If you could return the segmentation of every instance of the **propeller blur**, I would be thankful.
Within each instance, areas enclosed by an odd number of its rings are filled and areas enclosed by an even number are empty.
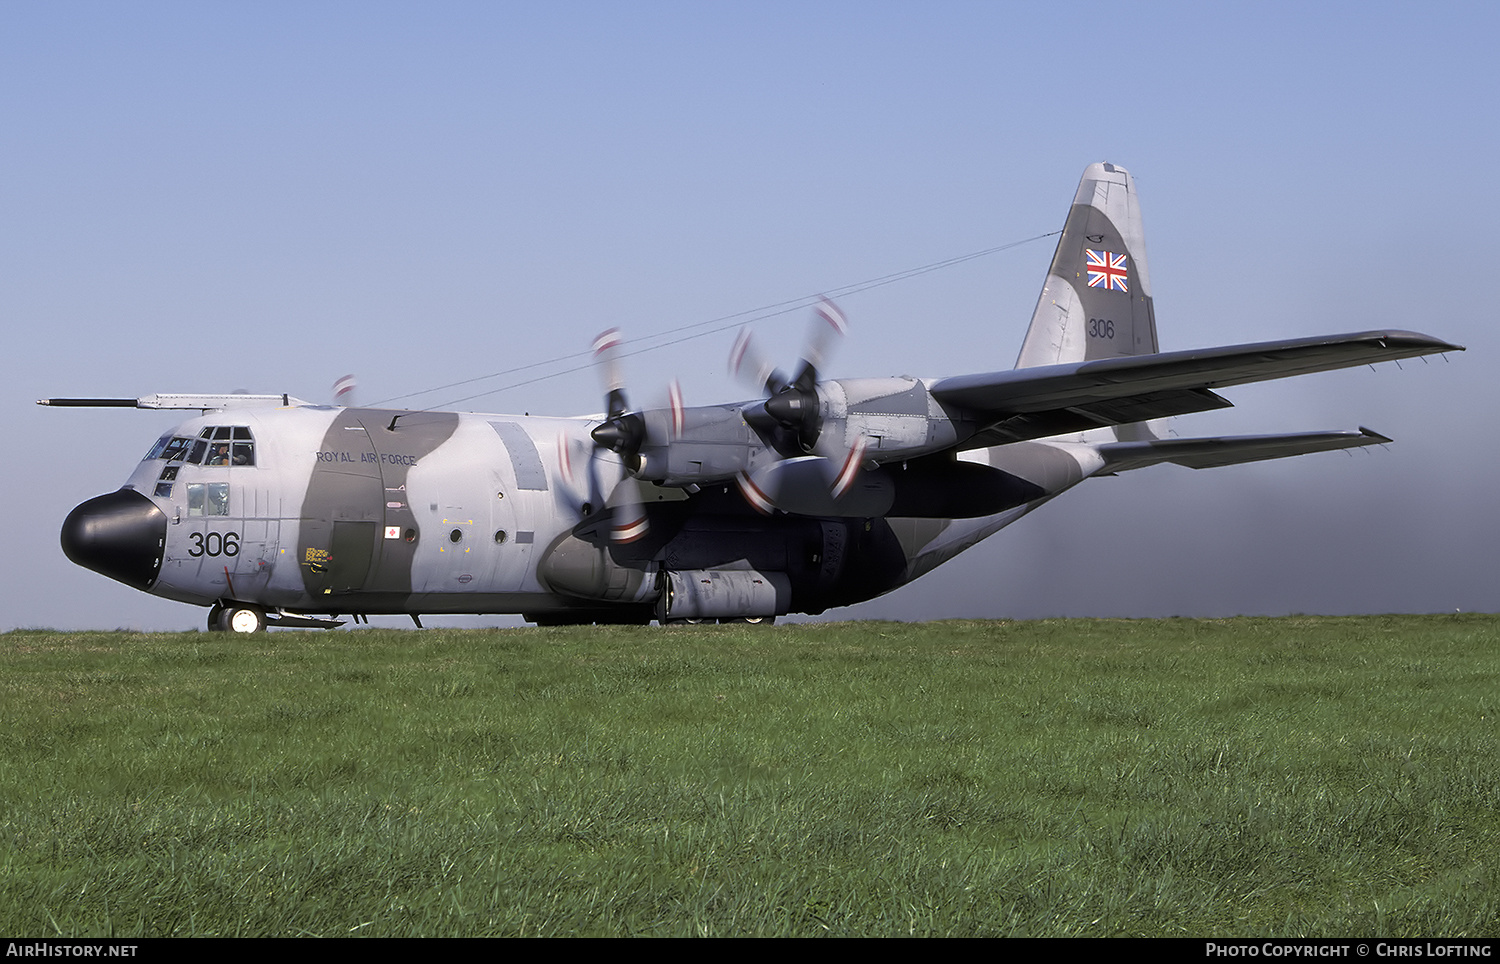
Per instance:
[[[1230,406],[1216,391],[1233,385],[1463,349],[1412,331],[1384,330],[1167,353],[1159,352],[1136,185],[1120,167],[1095,163],[1084,172],[1014,368],[945,378],[824,378],[847,324],[836,305],[820,302],[794,375],[778,372],[743,331],[729,365],[760,397],[738,403],[688,407],[674,382],[660,407],[633,409],[625,387],[620,332],[604,332],[593,345],[605,403],[604,416],[565,418],[361,408],[351,404],[352,378],[340,379],[337,406],[311,404],[286,395],[146,396],[135,399],[48,399],[43,405],[180,409],[199,413],[157,440],[120,489],[77,506],[62,524],[61,547],[73,562],[146,592],[206,608],[209,628],[250,633],[274,626],[333,627],[347,616],[514,613],[536,623],[760,621],[858,603],[916,579],[1085,479],[1167,462],[1203,468],[1388,442],[1370,430],[1231,437],[1160,438],[1153,420]]]

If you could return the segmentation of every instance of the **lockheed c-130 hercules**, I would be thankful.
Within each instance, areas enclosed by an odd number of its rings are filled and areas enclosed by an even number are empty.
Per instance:
[[[787,377],[761,362],[745,334],[736,345],[732,365],[759,385],[762,397],[743,403],[696,407],[631,408],[619,377],[619,335],[609,331],[594,346],[606,381],[606,413],[590,417],[558,418],[314,405],[285,396],[148,396],[136,399],[49,399],[39,404],[172,408],[201,412],[157,440],[122,489],[79,504],[63,523],[61,545],[70,560],[143,591],[207,608],[209,628],[249,633],[269,625],[336,627],[338,616],[453,614],[519,614],[536,623],[761,621],[861,602],[913,581],[1085,479],[1165,462],[1201,468],[1389,442],[1371,430],[1232,437],[1160,438],[1148,421],[1230,406],[1216,388],[1460,349],[1414,332],[1388,330],[1159,353],[1138,199],[1132,177],[1117,165],[1093,164],[1082,177],[1014,369],[958,377],[821,379],[830,338],[844,327],[836,307],[824,302],[799,370]]]

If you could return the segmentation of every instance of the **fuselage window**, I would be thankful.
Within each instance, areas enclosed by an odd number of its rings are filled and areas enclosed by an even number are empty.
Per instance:
[[[229,511],[228,483],[189,483],[187,486],[188,516],[227,516]]]

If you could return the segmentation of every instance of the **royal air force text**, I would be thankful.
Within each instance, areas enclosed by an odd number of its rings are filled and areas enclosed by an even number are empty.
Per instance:
[[[409,455],[389,453],[358,452],[324,451],[320,450],[316,454],[318,461],[322,463],[373,463],[377,462],[395,465],[416,466],[419,457]]]

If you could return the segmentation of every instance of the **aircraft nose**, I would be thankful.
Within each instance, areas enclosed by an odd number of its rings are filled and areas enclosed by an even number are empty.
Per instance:
[[[165,514],[148,498],[132,489],[123,488],[118,491],[91,499],[75,507],[66,518],[61,533],[61,547],[71,561],[137,589],[149,590],[158,577],[163,556],[167,522]]]

